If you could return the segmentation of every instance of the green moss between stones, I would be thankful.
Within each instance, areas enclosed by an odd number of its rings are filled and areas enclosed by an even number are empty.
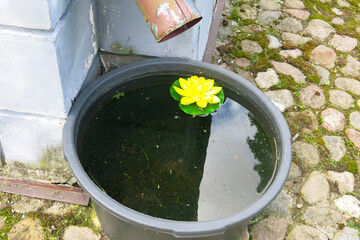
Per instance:
[[[296,99],[295,100],[297,101],[300,94],[299,93],[300,89],[305,86],[303,85],[305,84],[295,82],[295,80],[291,76],[278,73],[279,79],[280,80],[278,84],[274,86],[271,87],[270,90],[287,89],[294,92],[295,94]],[[297,93],[299,94],[296,94]]]
[[[303,0],[304,4],[305,4],[306,8],[310,13],[309,19],[320,19],[325,21],[330,22],[331,20],[335,15],[335,14],[331,9],[333,6],[334,5],[330,2],[326,2],[324,3],[319,0]]]
[[[241,3],[233,4],[230,14],[227,18],[232,20],[238,22],[239,26],[245,26],[253,24],[257,23],[256,22],[256,20],[252,19],[242,19],[239,13],[241,12],[240,7],[241,5],[245,3],[244,1],[243,3]],[[248,3],[245,4],[251,5],[249,1]]]
[[[228,56],[232,58],[241,58],[243,57],[248,59],[251,60],[252,55],[251,55],[240,49],[241,48],[235,45],[232,49]],[[253,65],[253,62],[252,63]]]
[[[308,62],[303,58],[301,57],[297,57],[299,58],[291,58],[287,59],[287,62],[292,65],[302,70],[303,73],[305,74],[307,82],[310,83],[320,84],[320,79],[318,75],[316,74],[316,70],[314,66]]]
[[[238,22],[238,26],[241,27],[250,25],[255,24],[256,24],[256,21],[252,19],[239,19]]]
[[[267,50],[267,48],[264,50],[266,55],[267,55],[268,59],[270,59],[281,62],[282,60],[283,62],[283,58],[279,53],[279,51],[275,49],[271,49]]]
[[[347,2],[349,2],[352,6],[353,7],[356,9],[358,9],[360,1],[356,0],[347,0]]]
[[[309,143],[316,147],[318,150],[320,158],[320,164],[324,169],[337,171],[339,167],[337,164],[332,161],[329,160],[329,153],[326,147],[325,148],[325,143],[323,140],[323,136],[325,135],[321,128],[317,130],[312,132],[301,132],[299,136],[298,140]]]
[[[347,167],[347,171],[348,171],[354,174],[358,174],[358,166],[356,162],[357,161],[351,160],[347,160],[346,163]]]
[[[349,36],[357,39],[358,42],[360,42],[360,34],[355,30],[360,26],[360,22],[357,21],[353,18],[355,17],[350,17],[345,23],[344,25],[336,25],[334,26],[336,30],[337,34]],[[359,43],[352,52],[355,53],[355,50],[359,55],[360,49]],[[343,67],[345,64],[343,63],[338,67]],[[345,58],[344,56],[344,59],[345,63],[346,63]]]
[[[274,36],[279,39],[281,39],[281,34],[283,33],[275,28],[271,27],[269,28],[268,28],[265,30],[266,34]]]
[[[349,141],[351,140],[345,136],[344,138],[347,151],[345,157],[339,162],[347,165],[347,171],[357,174],[359,172],[358,170],[358,166],[357,161],[359,161],[360,157],[360,153],[359,149],[355,146],[353,142]]]
[[[272,64],[267,60],[259,60],[257,61],[250,66],[249,69],[254,75],[257,75],[258,72],[263,72],[267,71],[267,69],[272,67]]]
[[[311,40],[300,46],[299,45],[299,49],[303,51],[304,53],[304,59],[307,61],[311,60],[310,59],[310,55],[312,50],[317,47],[317,43],[315,41]]]
[[[348,17],[347,21],[343,24],[345,25],[335,25],[334,27],[336,30],[337,34],[343,35],[347,35],[353,37],[357,37],[360,35],[356,32],[356,28],[359,27],[359,22],[355,20],[356,19],[352,16],[350,17]]]
[[[265,31],[254,34],[253,34],[242,32],[235,35],[233,43],[238,46],[240,46],[241,41],[245,40],[245,39],[254,41],[258,42],[263,49],[266,49],[268,44],[267,36]]]
[[[244,57],[250,60],[252,64],[248,70],[255,75],[259,72],[263,72],[272,67],[270,60],[285,61],[279,54],[279,50],[275,49],[268,49],[268,41],[266,35],[269,34],[279,38],[282,34],[273,28],[268,28],[264,31],[256,34],[242,33],[237,34],[233,40],[234,46],[229,55],[232,58],[237,58]],[[321,119],[319,119],[319,129],[311,133],[300,133],[299,140],[315,144],[319,149],[321,157],[321,162],[325,169],[330,170],[341,171],[338,169],[347,170],[355,174],[358,173],[358,166],[356,160],[360,158],[360,152],[346,136],[344,138],[344,132],[336,133],[332,133],[332,135],[341,136],[346,140],[346,144],[348,151],[346,155],[340,162],[336,163],[329,160],[329,153],[322,138],[325,135],[330,135],[325,128],[321,127]],[[296,46],[288,42],[283,42],[282,49],[291,49],[300,48],[304,53],[304,57],[295,59],[289,58],[285,60],[287,62],[302,70],[306,77],[308,83],[320,84],[320,79],[316,72],[315,68],[309,63],[311,51],[321,43],[311,40],[301,46]],[[338,34],[350,36],[356,38],[360,41],[360,34],[356,33],[356,28],[360,26],[354,15],[360,13],[359,6],[360,0],[347,0],[352,6],[349,8],[340,8],[345,13],[341,16],[345,21],[344,26],[338,25],[333,25]],[[333,1],[324,3],[319,0],[303,0],[307,10],[311,12],[308,21],[312,19],[321,19],[331,24],[331,20],[337,15],[330,9],[334,7],[340,7]],[[280,81],[277,85],[270,88],[270,90],[285,89],[292,91],[296,102],[298,102],[300,94],[300,89],[304,87],[304,84],[296,83],[292,77],[287,75],[278,74]],[[255,20],[245,20],[241,19],[238,13],[241,5],[246,3],[253,6],[253,2],[239,1],[232,2],[233,10],[229,18],[237,21],[240,27],[253,24],[257,24]],[[256,41],[260,44],[264,51],[260,54],[255,55],[251,55],[241,50],[240,42],[245,39]],[[329,90],[334,89],[333,82],[336,77],[333,73],[330,76],[330,83],[322,87],[327,98]],[[345,114],[348,120],[350,112],[356,110],[360,109],[355,103],[351,111],[339,110]],[[341,67],[341,53],[338,53],[338,58],[337,65]],[[307,108],[297,103],[295,109],[300,110]],[[360,46],[356,46],[355,54],[359,54],[360,50]],[[328,102],[322,108],[333,107]],[[346,65],[345,56],[343,65]],[[353,96],[355,100],[358,99]]]
[[[282,48],[289,50],[298,48],[298,46],[293,44],[294,43],[292,43],[288,41],[284,41],[282,44]]]
[[[12,209],[10,208],[5,208],[0,210],[0,217],[3,217],[4,219],[5,224],[3,228],[0,228],[0,239],[7,240],[7,235],[8,233],[11,229],[11,227],[22,219],[22,214],[12,212]],[[14,195],[14,198],[11,200],[15,201],[18,199],[20,199],[20,196],[18,196]]]
[[[348,160],[349,161],[351,162],[347,156],[342,159],[341,161],[337,162],[332,161],[330,158],[330,154],[328,150],[325,145],[325,143],[323,139],[324,136],[328,134],[326,130],[320,126],[318,130],[308,133],[303,133],[305,132],[300,133],[298,140],[310,143],[315,146],[316,146],[319,152],[321,166],[326,170],[341,172],[349,170]],[[333,135],[337,136],[343,134],[341,133],[334,133],[331,135]],[[354,169],[350,168],[351,172],[355,173]],[[354,167],[351,163],[349,164],[353,167]],[[356,167],[357,170],[357,164],[355,167]]]
[[[100,229],[94,225],[91,219],[91,208],[89,207],[80,206],[80,207],[68,213],[63,216],[56,216],[35,212],[25,213],[27,214],[17,213],[13,212],[11,208],[5,208],[0,210],[0,217],[5,217],[6,225],[1,229],[0,227],[0,239],[6,240],[9,232],[14,224],[15,224],[24,218],[32,218],[39,219],[43,228],[46,239],[60,239],[64,232],[67,227],[73,225],[81,227],[88,227],[92,229],[95,233],[99,233]],[[17,195],[11,195],[9,200],[13,202],[18,201],[16,200],[21,197]]]
[[[269,60],[283,61],[283,58],[279,55],[279,51],[275,49],[269,49],[268,44],[267,33],[264,31],[256,34],[242,33],[238,34],[231,40],[234,46],[229,54],[230,58],[239,58],[244,57],[250,60],[252,64],[249,68],[250,72],[255,75],[259,72],[265,71],[272,66]],[[263,49],[263,53],[252,55],[242,50],[240,45],[241,41],[245,40],[245,39],[258,42]]]
[[[246,4],[254,7],[255,1],[247,1],[241,0],[239,1],[233,1],[231,2],[232,8],[229,16],[228,17],[228,18],[236,21],[240,23],[245,23],[245,24],[241,26],[248,25],[255,23],[255,20],[242,19],[239,14],[241,5]],[[254,23],[249,23],[250,21]]]

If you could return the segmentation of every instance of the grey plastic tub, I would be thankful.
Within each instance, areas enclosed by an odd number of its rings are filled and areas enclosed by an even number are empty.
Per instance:
[[[264,94],[255,86],[243,78],[234,73],[211,64],[189,60],[169,58],[161,58],[148,60],[129,65],[110,72],[102,76],[82,91],[70,112],[63,133],[63,144],[64,154],[74,174],[82,188],[90,195],[93,202],[102,227],[110,239],[131,240],[170,240],[175,239],[220,240],[238,240],[244,232],[251,218],[259,212],[273,200],[281,190],[289,172],[291,161],[291,135],[287,124],[282,114]],[[105,99],[108,93],[114,88],[122,84],[135,84],[138,77],[169,74],[174,73],[188,75],[199,75],[216,79],[218,84],[231,89],[244,99],[243,105],[259,118],[262,124],[270,129],[276,142],[278,162],[273,179],[265,193],[257,200],[239,212],[235,212],[230,216],[210,221],[197,222],[175,221],[152,217],[133,210],[122,205],[102,192],[88,176],[79,161],[77,148],[82,132],[81,127],[89,115],[97,109],[98,103]]]

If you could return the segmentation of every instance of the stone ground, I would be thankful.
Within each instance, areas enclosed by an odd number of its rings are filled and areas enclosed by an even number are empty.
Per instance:
[[[285,116],[293,135],[293,160],[289,176],[283,189],[273,203],[252,220],[245,239],[260,240],[313,240],[324,239],[342,240],[359,239],[360,221],[360,185],[358,171],[360,152],[360,63],[359,59],[360,21],[359,0],[261,0],[257,1],[243,0],[228,0],[226,4],[213,58],[213,63],[237,73],[253,83],[267,95]]]
[[[289,124],[293,137],[293,161],[288,179],[282,191],[272,203],[251,221],[244,239],[261,240],[328,240],[348,240],[359,239],[360,221],[360,179],[357,171],[360,161],[360,49],[358,45],[360,38],[360,19],[359,0],[240,0],[228,0],[224,11],[222,25],[219,32],[213,62],[242,76],[260,88],[283,113]],[[0,239],[16,240],[21,239],[107,239],[102,232],[93,208],[7,194],[0,194]]]
[[[39,240],[43,239],[58,240],[60,239],[65,240],[106,240],[108,239],[102,231],[93,206],[83,206],[33,198],[3,193],[0,192],[0,239],[17,240]]]

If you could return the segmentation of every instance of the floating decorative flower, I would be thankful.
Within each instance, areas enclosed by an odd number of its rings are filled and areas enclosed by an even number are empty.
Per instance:
[[[180,101],[179,106],[183,111],[189,114],[194,115],[201,115],[211,113],[217,110],[221,105],[224,101],[224,95],[222,87],[216,85],[213,79],[205,79],[204,77],[192,76],[187,79],[181,78],[173,83],[170,89],[170,93],[174,99]]]

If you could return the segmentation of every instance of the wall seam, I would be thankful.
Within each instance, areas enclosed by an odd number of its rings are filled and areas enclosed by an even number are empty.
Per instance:
[[[39,38],[50,39],[55,39],[55,38],[61,27],[64,20],[71,10],[72,7],[77,0],[71,0],[66,9],[64,13],[56,24],[53,29],[47,30],[35,29],[18,27],[16,26],[11,26],[0,24],[0,33],[7,33],[21,35],[25,35],[35,37],[41,39]]]
[[[0,110],[0,116],[15,117],[21,117],[25,119],[38,119],[55,120],[65,120],[66,118],[59,117],[55,116],[38,114],[33,113],[19,112],[11,110],[1,109]]]

